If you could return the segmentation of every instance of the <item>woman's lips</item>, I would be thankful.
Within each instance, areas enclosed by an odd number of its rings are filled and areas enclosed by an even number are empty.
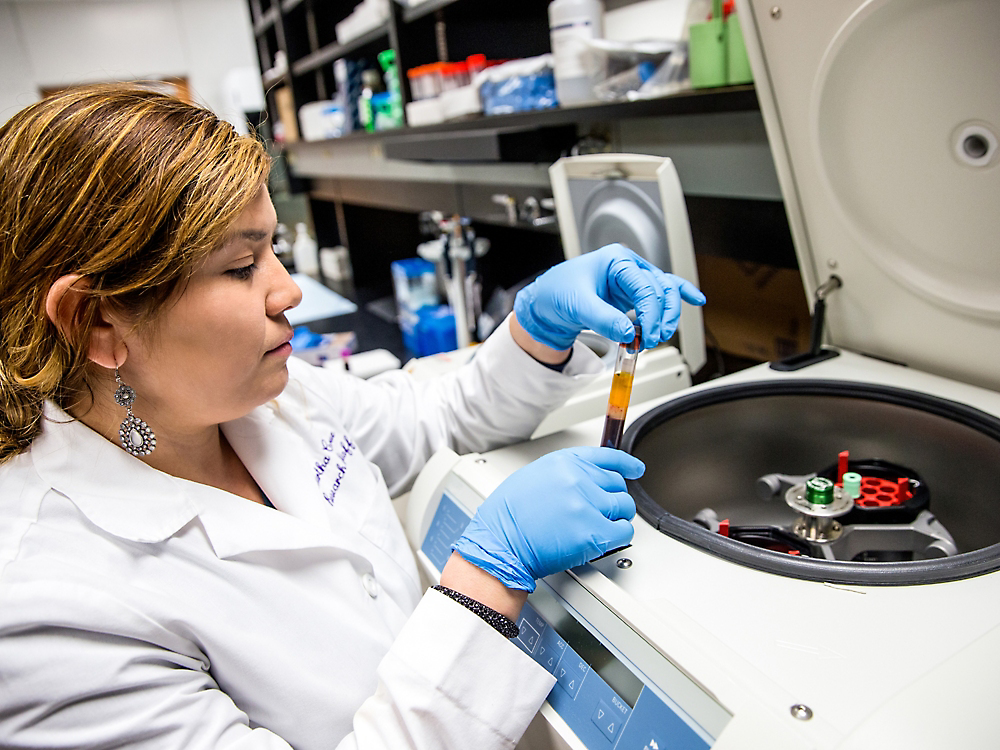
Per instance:
[[[278,356],[286,356],[292,354],[292,347],[290,343],[286,342],[268,351],[265,356],[273,355]]]
[[[290,330],[283,339],[281,343],[266,352],[267,355],[284,355],[292,353],[292,348],[290,343],[293,334]]]

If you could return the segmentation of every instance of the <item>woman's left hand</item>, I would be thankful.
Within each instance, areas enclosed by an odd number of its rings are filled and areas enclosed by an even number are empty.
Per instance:
[[[555,350],[569,350],[580,331],[588,328],[616,342],[627,343],[634,338],[634,327],[624,312],[635,309],[642,330],[643,348],[651,348],[670,338],[676,330],[681,312],[681,299],[693,305],[703,305],[707,299],[691,282],[660,270],[623,245],[613,244],[563,262],[551,268],[518,293],[513,307],[519,325],[536,341]]]

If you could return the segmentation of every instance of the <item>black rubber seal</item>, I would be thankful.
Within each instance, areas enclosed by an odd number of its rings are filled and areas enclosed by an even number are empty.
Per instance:
[[[1000,570],[1000,544],[935,560],[895,562],[864,562],[830,561],[789,555],[760,548],[728,538],[673,515],[661,507],[643,488],[639,480],[629,480],[628,486],[640,516],[664,534],[731,562],[762,571],[803,580],[871,586],[897,586],[939,583],[966,579]],[[760,381],[710,388],[675,399],[651,410],[635,421],[624,434],[621,449],[631,453],[647,434],[662,424],[687,412],[719,403],[767,396],[796,395],[838,396],[872,400],[912,408],[953,420],[1000,442],[1000,419],[967,405],[917,392],[882,385],[832,380],[790,380],[777,382]]]

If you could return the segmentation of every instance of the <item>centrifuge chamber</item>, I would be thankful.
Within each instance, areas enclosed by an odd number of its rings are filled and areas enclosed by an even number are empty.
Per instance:
[[[629,486],[641,517],[664,533],[733,562],[774,573],[807,579],[851,584],[900,585],[945,581],[991,572],[1000,566],[1000,419],[968,405],[892,386],[822,379],[783,379],[722,386],[682,396],[648,412],[628,429],[622,447],[644,461],[648,470]],[[851,549],[844,560],[829,560],[799,546],[775,552],[777,536],[763,533],[769,529],[791,529],[799,514],[783,500],[781,488],[761,490],[762,477],[793,476],[796,483],[835,464],[845,449],[853,457],[891,463],[902,474],[909,468],[923,485],[928,511],[956,545],[943,554],[932,533],[921,537],[908,522],[916,517],[884,521],[877,514],[899,503],[885,493],[865,518],[864,509],[852,521],[872,526],[866,547]],[[725,534],[695,521],[707,509],[729,526]],[[748,541],[741,541],[735,530],[749,528]],[[905,539],[886,538],[895,533]]]

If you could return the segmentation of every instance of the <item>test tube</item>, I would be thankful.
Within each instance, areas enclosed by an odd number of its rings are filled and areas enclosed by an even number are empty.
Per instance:
[[[635,336],[631,342],[620,344],[617,356],[601,443],[602,447],[620,448],[624,423],[632,389],[636,360],[641,347],[642,330],[640,325],[637,321],[634,325]]]

